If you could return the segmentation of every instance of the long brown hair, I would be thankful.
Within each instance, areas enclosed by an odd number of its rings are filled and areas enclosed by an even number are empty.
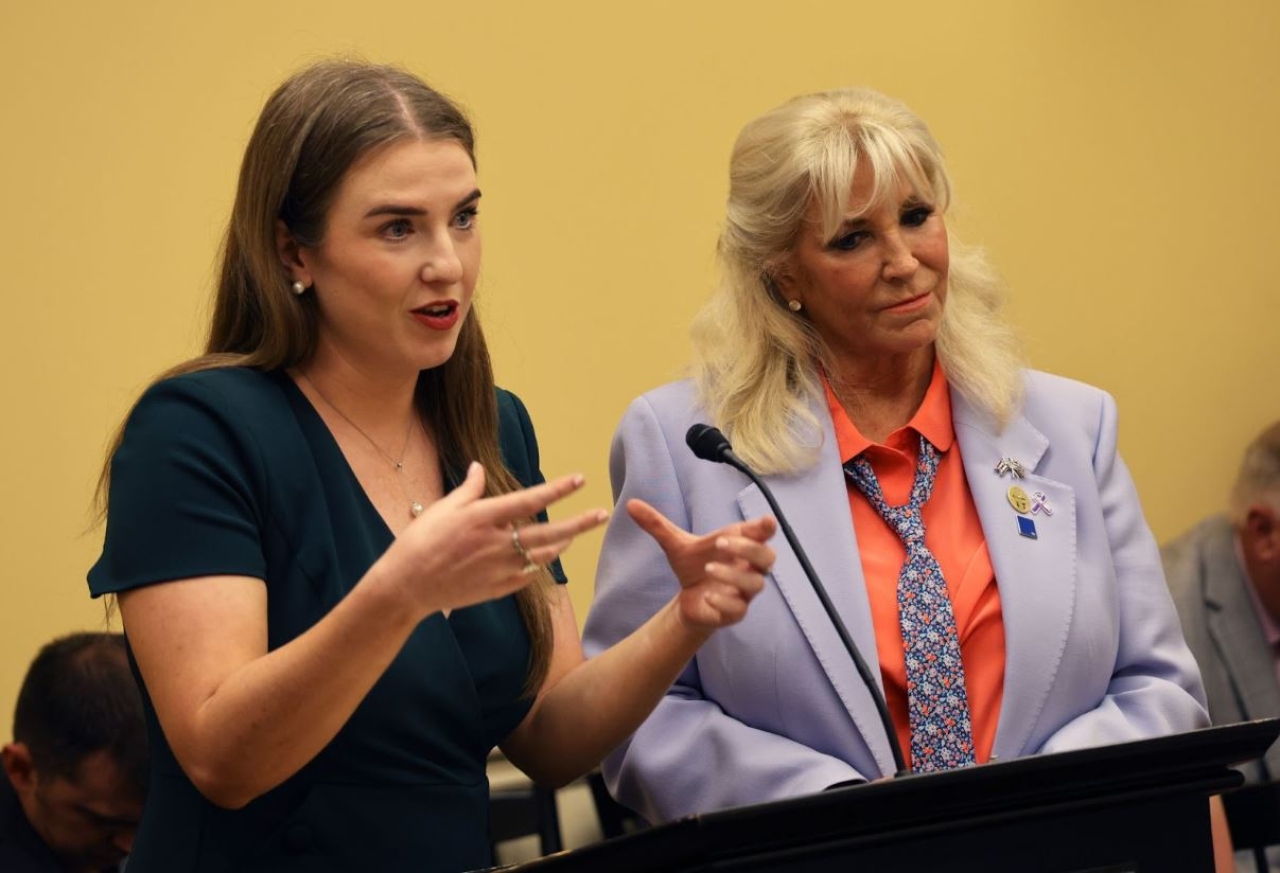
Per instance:
[[[268,99],[246,148],[230,223],[223,243],[221,268],[205,354],[163,372],[155,381],[220,367],[248,367],[268,372],[305,363],[315,351],[318,321],[314,295],[295,296],[276,248],[276,223],[281,220],[301,245],[316,246],[324,236],[326,214],[348,169],[367,153],[403,139],[452,140],[463,146],[475,165],[475,139],[469,120],[456,105],[405,70],[355,61],[329,60],[312,65],[291,76]],[[437,440],[439,453],[447,469],[460,472],[473,459],[486,469],[486,496],[508,493],[521,487],[504,463],[497,437],[498,423],[491,362],[476,311],[473,307],[462,327],[454,353],[444,365],[421,372],[415,396],[418,409]],[[545,572],[516,596],[532,644],[526,692],[535,693],[546,677],[553,640],[548,606],[549,574]],[[103,516],[108,498],[111,460],[123,437],[123,424],[113,439],[98,483],[97,504]]]

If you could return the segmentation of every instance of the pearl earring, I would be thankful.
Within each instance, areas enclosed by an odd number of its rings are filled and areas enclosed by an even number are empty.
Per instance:
[[[790,311],[797,314],[802,308],[802,303],[796,299],[792,299],[788,301],[787,305]]]
[[[301,296],[307,291],[307,286],[301,281],[294,281],[291,286],[292,293],[296,296]]]

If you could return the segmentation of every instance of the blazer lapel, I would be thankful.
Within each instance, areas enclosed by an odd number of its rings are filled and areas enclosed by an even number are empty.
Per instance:
[[[1021,416],[1017,416],[999,433],[990,417],[972,408],[956,391],[952,391],[953,417],[968,483],[983,529],[998,586],[1006,646],[1004,690],[993,754],[997,758],[1016,757],[1023,752],[1059,669],[1072,617],[1076,583],[1076,528],[1074,489],[1035,473],[1050,444],[1047,438]],[[1017,485],[1033,500],[1038,491],[1049,509],[1020,515],[1009,501],[1010,487]],[[996,472],[996,466],[1004,457],[1019,462],[1027,470],[1023,479]],[[1033,531],[1020,528],[1020,518],[1034,526]]]
[[[853,640],[862,642],[861,654],[883,692],[873,626],[850,514],[845,480],[834,432],[826,409],[813,408],[824,429],[819,463],[799,475],[768,478],[768,484]],[[781,536],[773,542],[778,556],[772,574],[779,590],[862,739],[884,774],[894,773],[892,755],[873,700],[790,546],[780,542]],[[752,483],[738,495],[738,505],[746,518],[773,513],[761,491]]]

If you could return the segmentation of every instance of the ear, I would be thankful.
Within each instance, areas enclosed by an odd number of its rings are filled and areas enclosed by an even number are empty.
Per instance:
[[[798,281],[794,262],[792,256],[788,254],[768,265],[765,270],[766,279],[772,286],[776,294],[781,298],[781,302],[785,304],[792,300],[797,300],[804,304],[802,283]]]
[[[292,233],[281,219],[276,220],[276,248],[278,257],[288,273],[290,281],[300,281],[309,288],[313,283],[309,269],[304,260],[302,248]]]
[[[1246,545],[1260,561],[1275,561],[1280,558],[1280,521],[1275,510],[1265,503],[1254,503],[1247,508],[1242,532]]]
[[[25,743],[16,742],[3,746],[0,750],[0,761],[6,774],[16,791],[21,794],[32,789],[37,781],[37,776],[32,761],[29,749]]]

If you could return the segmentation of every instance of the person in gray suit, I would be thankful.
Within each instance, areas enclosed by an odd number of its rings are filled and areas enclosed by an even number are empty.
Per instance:
[[[1212,722],[1219,725],[1280,715],[1280,421],[1265,429],[1247,448],[1231,495],[1228,513],[1207,518],[1162,549],[1163,564],[1188,643],[1201,668]],[[1276,744],[1265,757],[1242,768],[1249,782],[1280,780],[1280,746]]]

